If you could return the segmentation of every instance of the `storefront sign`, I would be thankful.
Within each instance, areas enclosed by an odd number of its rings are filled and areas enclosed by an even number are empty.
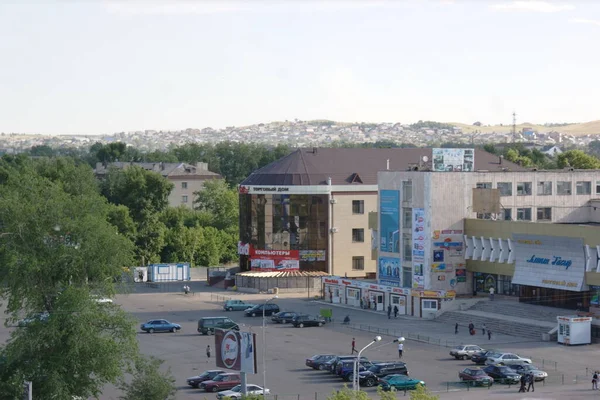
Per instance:
[[[298,250],[280,250],[256,249],[250,246],[251,270],[268,271],[295,270],[299,270],[299,255]]]
[[[459,283],[466,282],[466,269],[458,269],[457,267],[456,272],[456,282]]]
[[[442,148],[432,148],[433,170],[437,172],[469,172],[473,171],[474,161],[474,149],[464,149]]]
[[[326,261],[326,251],[324,250],[300,250],[299,253],[300,261],[308,262],[321,261]]]
[[[380,252],[399,253],[400,230],[399,223],[399,214],[400,208],[399,203],[400,195],[398,190],[381,190],[379,194],[380,235]]]
[[[240,241],[238,241],[238,255],[246,255],[246,256],[250,255],[250,245],[249,243],[245,243],[245,244]]]
[[[326,194],[330,193],[331,186],[327,185],[313,185],[273,186],[262,186],[240,185],[238,188],[238,194]]]
[[[412,296],[414,297],[433,298],[454,298],[456,295],[456,291],[452,290],[447,291],[441,290],[436,291],[418,290],[413,290],[412,292]]]
[[[463,234],[463,230],[437,230],[433,231],[433,237],[431,237],[435,240],[439,239],[441,235],[461,235]]]
[[[585,258],[584,243],[582,238],[559,237],[513,234],[515,258],[515,272],[511,283],[516,284],[574,291],[585,291],[588,287],[584,284],[585,276]]]

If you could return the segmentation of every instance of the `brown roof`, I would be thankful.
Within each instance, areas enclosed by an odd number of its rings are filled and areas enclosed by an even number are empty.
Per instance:
[[[299,149],[266,166],[255,171],[240,184],[243,185],[326,185],[329,176],[332,180],[332,185],[377,185],[377,172],[387,170],[387,160],[389,160],[389,169],[393,171],[406,171],[412,166],[418,165],[423,156],[428,156],[430,165],[432,158],[432,148],[316,148],[314,149]],[[510,171],[527,171],[528,169],[506,160],[499,161],[499,157],[483,150],[476,149],[474,158],[475,164],[474,170],[502,171],[503,167]]]

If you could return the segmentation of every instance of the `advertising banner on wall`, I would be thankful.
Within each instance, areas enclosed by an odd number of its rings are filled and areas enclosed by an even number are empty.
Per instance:
[[[252,246],[250,249],[251,269],[265,272],[270,271],[297,270],[299,269],[299,250],[267,250],[255,249]]]
[[[535,235],[513,234],[513,244],[515,255],[515,272],[511,283],[516,284],[574,291],[584,291],[589,289],[584,283],[586,261],[584,247],[584,242],[582,238],[558,237]]]
[[[456,271],[456,279],[457,283],[461,283],[466,282],[466,269],[464,268],[457,268]]]
[[[441,148],[432,148],[433,170],[439,172],[470,172],[474,170],[474,149],[463,149]]]
[[[412,235],[412,254],[413,276],[412,289],[424,289],[424,263],[426,243],[427,233],[426,234],[425,213],[423,208],[413,208],[412,213],[412,226],[413,230]]]
[[[305,261],[309,262],[318,261],[326,261],[326,251],[324,250],[300,250],[299,253],[300,261]]]
[[[379,257],[378,262],[378,283],[384,285],[399,287],[401,286],[401,278],[400,259],[391,257]]]
[[[381,190],[379,194],[380,236],[380,252],[399,253],[400,241],[400,228],[399,224],[400,204],[399,205],[400,196],[398,190]]]
[[[249,332],[243,332],[231,330],[227,331],[219,329],[215,329],[215,355],[217,367],[253,374],[257,374],[256,345],[256,334]]]
[[[461,235],[439,235],[438,238],[433,239],[432,246],[434,261],[448,261],[449,258],[464,258],[464,237]]]

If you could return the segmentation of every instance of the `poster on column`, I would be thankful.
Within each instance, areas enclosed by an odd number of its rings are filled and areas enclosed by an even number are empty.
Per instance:
[[[399,287],[401,286],[400,265],[400,259],[391,257],[379,257],[378,274],[378,280],[379,284],[392,286]]]
[[[413,226],[412,239],[412,258],[413,262],[417,262],[421,263],[424,262],[425,250],[426,243],[425,220],[425,213],[423,208],[413,208],[412,211]]]
[[[400,211],[399,200],[400,198],[398,190],[381,190],[379,194],[380,233],[380,252],[399,253],[399,243],[400,239],[399,222],[399,215]]]

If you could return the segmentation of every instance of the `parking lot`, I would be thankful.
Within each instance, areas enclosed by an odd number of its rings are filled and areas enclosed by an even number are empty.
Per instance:
[[[138,333],[140,348],[143,353],[162,358],[175,376],[178,389],[177,399],[207,398],[211,399],[215,396],[187,386],[186,378],[216,367],[214,357],[208,359],[205,353],[208,344],[214,349],[214,337],[199,335],[196,330],[199,317],[226,315],[240,324],[243,330],[255,332],[257,336],[258,374],[248,376],[248,382],[262,386],[262,317],[244,317],[242,311],[225,312],[212,293],[197,293],[193,296],[180,293],[153,292],[118,296],[116,302],[142,322],[156,318],[163,318],[181,325],[183,329],[177,333]],[[356,338],[358,350],[369,343],[375,334],[332,323],[320,328],[295,328],[290,325],[272,324],[268,317],[266,336],[267,386],[278,399],[323,399],[345,384],[340,378],[323,371],[315,371],[305,366],[305,359],[316,353],[350,354],[352,337]],[[430,389],[439,393],[442,399],[501,398],[517,398],[517,387],[497,384],[490,390],[478,388],[468,391],[457,384],[459,371],[463,368],[475,366],[470,360],[456,360],[450,357],[446,347],[407,339],[403,360],[407,363],[411,377],[424,380]],[[536,360],[561,360],[555,366],[544,368],[549,374],[548,383],[545,387],[539,382],[536,386],[536,398],[549,398],[557,393],[569,393],[557,398],[584,398],[593,392],[586,390],[591,384],[585,374],[585,366],[592,366],[596,345],[569,348],[546,343],[519,343],[518,339],[512,338],[512,342],[494,344],[494,348],[515,352]],[[390,361],[398,359],[397,345],[392,343],[393,337],[384,335],[383,340],[370,347],[364,354],[371,360]],[[283,296],[275,301],[284,310],[318,314],[323,305],[303,298]],[[406,319],[393,322],[403,329],[421,329],[424,334],[453,333],[453,327],[440,326],[436,322]],[[377,314],[357,312],[352,312],[352,321],[371,326],[382,326],[388,322],[387,317]],[[108,386],[101,399],[118,399],[118,391]],[[268,295],[237,296],[252,302],[264,302]],[[376,388],[364,388],[371,394],[375,397]],[[7,331],[3,328],[2,337],[6,339]],[[473,339],[465,337],[465,343]]]

